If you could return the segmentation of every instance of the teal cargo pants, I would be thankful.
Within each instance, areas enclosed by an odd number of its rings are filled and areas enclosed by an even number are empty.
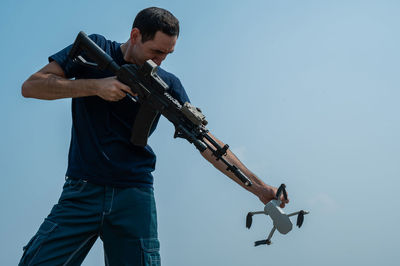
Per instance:
[[[58,203],[53,208],[48,216],[41,225],[38,231],[24,248],[24,252],[19,265],[80,265],[99,236],[103,240],[105,265],[114,265],[160,266],[159,243],[157,236],[157,222],[155,201],[152,188],[141,188],[137,187],[127,188],[118,188],[96,185],[81,179],[74,179],[68,178],[65,183]]]

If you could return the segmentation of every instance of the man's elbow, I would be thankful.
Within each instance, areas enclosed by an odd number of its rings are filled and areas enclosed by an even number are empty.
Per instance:
[[[32,97],[31,88],[31,82],[29,79],[25,81],[22,86],[21,91],[22,96],[26,98],[30,98]]]
[[[42,76],[39,72],[32,75],[22,84],[21,91],[22,96],[26,98],[34,98],[38,96],[34,94],[37,92],[38,81],[39,81],[44,78]]]

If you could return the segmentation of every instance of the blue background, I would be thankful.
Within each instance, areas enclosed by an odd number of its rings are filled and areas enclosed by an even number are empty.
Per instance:
[[[47,63],[47,57],[73,42],[78,32],[97,33],[120,42],[127,41],[134,17],[139,10],[154,5],[170,9],[181,21],[181,33],[175,51],[163,64],[164,68],[180,77],[193,103],[202,108],[209,121],[209,129],[219,138],[229,144],[241,160],[267,183],[277,186],[282,182],[286,183],[291,202],[285,209],[289,212],[304,208],[311,211],[301,229],[295,229],[286,236],[275,234],[272,246],[253,247],[253,241],[264,238],[269,232],[272,223],[265,217],[255,217],[252,230],[245,229],[245,216],[248,211],[262,210],[263,206],[256,197],[241,188],[216,170],[202,158],[192,145],[172,138],[173,126],[163,118],[150,143],[158,155],[155,185],[163,265],[183,266],[224,265],[238,266],[285,263],[289,265],[396,265],[400,258],[398,250],[399,231],[397,226],[400,215],[398,209],[400,126],[399,119],[400,1],[339,1],[284,0],[252,1],[59,1],[55,0],[19,1],[3,0],[0,6],[1,59],[0,70],[0,166],[2,178],[0,189],[1,218],[0,223],[0,265],[16,265],[23,248],[58,199],[64,179],[71,127],[70,100],[44,101],[23,98],[19,92],[23,81]],[[102,245],[99,239],[83,265],[103,265]]]

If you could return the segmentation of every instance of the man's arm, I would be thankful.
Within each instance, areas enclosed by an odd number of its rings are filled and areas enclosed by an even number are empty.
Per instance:
[[[83,79],[73,80],[67,79],[63,70],[57,62],[53,61],[31,76],[23,83],[21,92],[24,97],[51,100],[65,98],[73,98],[89,96],[98,96],[108,101],[119,101],[129,93],[133,94],[129,87],[120,82],[114,77],[99,79]]]
[[[203,157],[209,161],[212,164],[219,170],[234,181],[247,190],[251,192],[255,195],[265,204],[275,198],[277,188],[267,185],[254,174],[228,149],[225,159],[231,163],[237,166],[245,176],[249,178],[253,184],[248,187],[243,184],[231,171],[226,171],[226,165],[219,160],[217,162],[216,158],[209,149],[208,149],[201,153]],[[222,148],[225,144],[212,135],[213,134],[208,133]],[[284,200],[283,197],[281,198],[282,202],[281,207],[284,207],[290,200]]]

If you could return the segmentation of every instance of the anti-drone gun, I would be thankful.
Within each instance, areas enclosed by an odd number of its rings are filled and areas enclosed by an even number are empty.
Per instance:
[[[95,67],[102,71],[107,71],[116,76],[119,81],[129,86],[134,93],[139,96],[136,97],[128,93],[127,96],[133,101],[140,105],[139,110],[132,128],[131,142],[134,145],[143,147],[147,145],[147,140],[154,121],[159,114],[167,118],[175,127],[175,131],[174,138],[180,137],[185,139],[194,144],[197,149],[201,152],[209,149],[216,158],[216,160],[221,160],[226,166],[228,171],[230,171],[242,182],[247,186],[251,186],[251,181],[233,164],[227,161],[224,157],[229,147],[226,143],[222,148],[208,133],[206,126],[207,122],[200,109],[186,102],[183,105],[174,98],[168,91],[169,87],[157,74],[157,65],[151,60],[146,61],[143,66],[138,66],[134,64],[127,64],[120,66],[82,31],[78,35],[70,51],[69,56],[74,62],[90,67]],[[91,58],[91,62],[87,61],[85,57]]]

